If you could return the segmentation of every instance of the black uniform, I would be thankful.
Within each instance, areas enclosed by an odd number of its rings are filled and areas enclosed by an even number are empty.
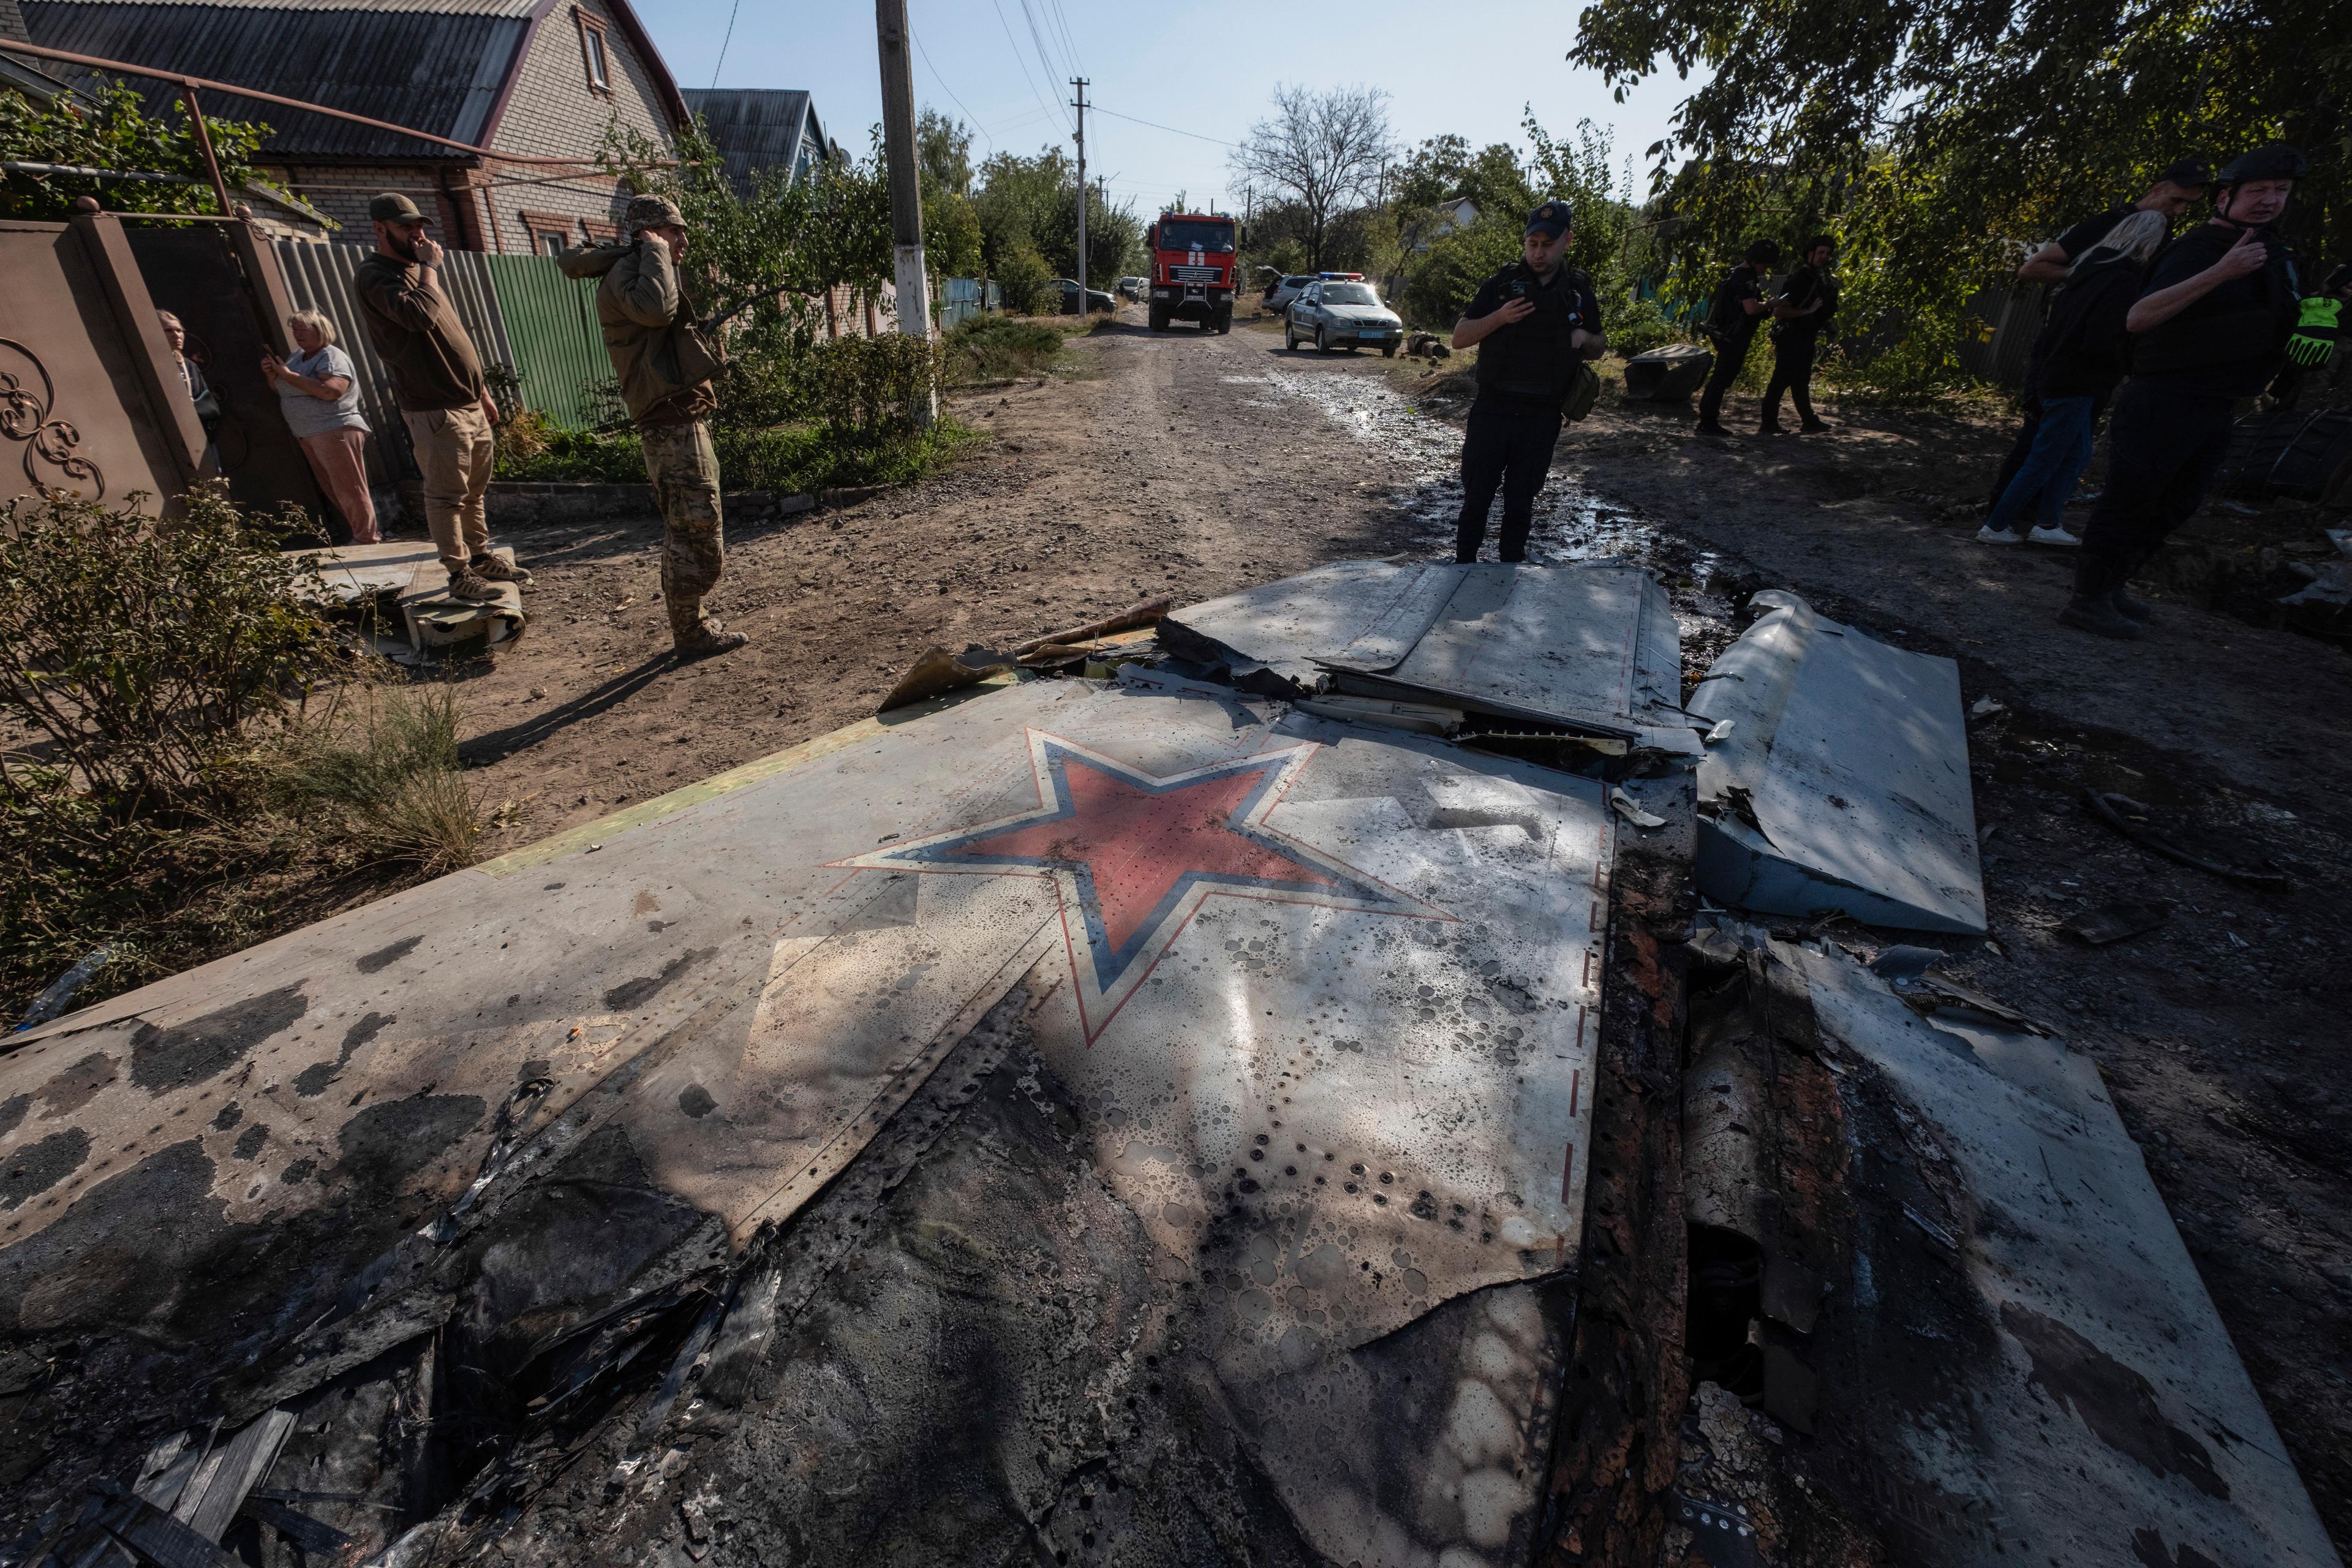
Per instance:
[[[1533,314],[1498,329],[1480,342],[1475,369],[1478,392],[1468,416],[1462,463],[1463,505],[1457,526],[1457,562],[1474,562],[1484,541],[1489,510],[1498,487],[1504,500],[1498,553],[1505,563],[1525,562],[1534,500],[1545,481],[1562,421],[1562,408],[1581,359],[1570,342],[1574,331],[1600,331],[1600,309],[1588,275],[1563,265],[1547,281],[1522,262],[1515,262],[1486,281],[1463,313],[1473,321],[1492,314],[1511,299],[1527,298],[1536,305]]]
[[[1805,430],[1824,428],[1815,415],[1810,396],[1810,384],[1820,336],[1832,321],[1838,301],[1835,279],[1810,266],[1801,266],[1789,275],[1778,300],[1799,310],[1818,300],[1822,308],[1809,314],[1776,320],[1770,331],[1775,356],[1773,372],[1764,395],[1760,428],[1767,432],[1777,429],[1780,400],[1784,391],[1789,394]]]
[[[2226,281],[2155,329],[2135,334],[2130,377],[2116,399],[2111,426],[2108,484],[2084,531],[2075,591],[2080,598],[2096,598],[2114,591],[2197,510],[2228,454],[2235,400],[2258,395],[2284,363],[2284,346],[2296,321],[2299,293],[2294,265],[2283,243],[2265,230],[2266,263],[2263,269]],[[2209,268],[2237,242],[2242,231],[2233,225],[2208,222],[2175,241],[2148,271],[2140,297],[2169,288]]]
[[[1760,282],[1753,268],[1745,262],[1731,269],[1716,291],[1708,321],[1717,359],[1700,400],[1698,419],[1704,426],[1718,423],[1723,396],[1739,374],[1763,316],[1746,312],[1742,302],[1761,300]]]

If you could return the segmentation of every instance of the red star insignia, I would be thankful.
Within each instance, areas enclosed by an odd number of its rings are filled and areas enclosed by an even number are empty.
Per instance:
[[[1267,819],[1319,746],[1305,743],[1163,776],[1151,774],[1076,743],[1033,730],[1027,732],[1039,804],[1033,811],[899,843],[837,864],[859,868],[929,873],[1045,877],[1055,881],[1087,1039],[1097,1036],[1211,896],[1223,896],[1423,918],[1444,918],[1438,910],[1269,826]]]

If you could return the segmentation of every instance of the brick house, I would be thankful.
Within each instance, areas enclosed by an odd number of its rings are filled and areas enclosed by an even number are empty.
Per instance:
[[[31,42],[76,53],[165,68],[317,103],[515,156],[592,160],[616,122],[667,149],[688,117],[687,105],[627,0],[19,0]],[[614,235],[625,196],[610,176],[496,161],[389,132],[215,92],[203,100],[207,117],[260,121],[274,128],[257,160],[272,180],[344,226],[336,239],[367,241],[366,202],[381,190],[404,191],[436,217],[442,238],[455,248],[508,254],[542,253]],[[159,111],[172,103],[171,89],[133,79]]]

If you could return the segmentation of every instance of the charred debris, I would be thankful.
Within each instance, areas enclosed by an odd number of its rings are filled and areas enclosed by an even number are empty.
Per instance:
[[[1178,610],[1159,604],[1015,650],[927,653],[876,719],[596,825],[10,1038],[0,1062],[0,1560],[31,1568],[364,1563],[2334,1563],[2336,1560],[2088,1058],[1891,932],[1982,933],[1984,914],[1957,673],[1768,593],[1747,636],[1687,688],[1672,613],[1647,574],[1621,564],[1510,569],[1363,561]]]

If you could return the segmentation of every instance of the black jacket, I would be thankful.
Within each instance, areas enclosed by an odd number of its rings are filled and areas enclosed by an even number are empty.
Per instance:
[[[2124,322],[2139,294],[2144,273],[2140,264],[2118,258],[2076,269],[2053,304],[2050,317],[2033,345],[2032,360],[2040,368],[2033,392],[2042,399],[2108,395],[2130,368],[2132,338]]]
[[[2284,347],[2295,324],[2299,289],[2285,244],[2265,231],[2266,264],[2261,270],[2224,282],[2165,322],[2136,336],[2132,366],[2133,376],[2179,380],[2212,395],[2239,396],[2258,394],[2284,363]],[[2208,223],[2178,238],[2151,268],[2141,291],[2143,296],[2179,283],[2210,267],[2237,243],[2241,231],[2231,226]]]
[[[1479,401],[1557,412],[1566,396],[1582,359],[1571,346],[1572,334],[1580,329],[1598,333],[1601,324],[1589,276],[1580,270],[1562,265],[1547,282],[1521,262],[1515,262],[1486,281],[1465,314],[1483,318],[1511,298],[1528,298],[1536,307],[1531,315],[1497,330],[1479,344],[1475,373]]]

